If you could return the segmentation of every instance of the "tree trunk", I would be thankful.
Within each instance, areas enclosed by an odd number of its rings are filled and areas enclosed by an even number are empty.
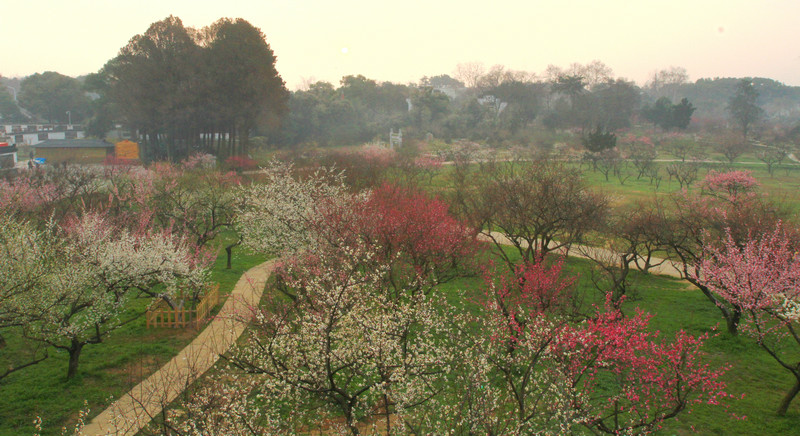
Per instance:
[[[235,245],[230,245],[225,247],[225,250],[227,254],[227,258],[226,269],[232,269],[232,250]]]
[[[726,316],[726,322],[729,333],[733,336],[738,336],[738,327],[740,320],[741,316],[741,312],[738,308],[734,308],[733,310],[729,312]]]
[[[242,243],[242,239],[240,236],[239,239],[235,242],[226,246],[225,248],[227,255],[227,262],[226,269],[231,269],[232,267],[232,249]]]
[[[737,308],[730,309],[724,305],[723,301],[718,300],[707,287],[704,286],[694,280],[688,280],[693,284],[698,287],[701,291],[713,304],[719,308],[726,322],[728,332],[733,336],[738,336],[738,327],[741,316],[741,311]]]
[[[73,339],[71,344],[68,350],[69,355],[69,359],[67,379],[71,379],[77,374],[79,359],[82,349],[84,344],[77,341]]]
[[[789,391],[781,402],[778,408],[777,413],[778,416],[785,416],[789,406],[791,402],[800,391],[800,378],[798,378],[795,383],[792,389]]]

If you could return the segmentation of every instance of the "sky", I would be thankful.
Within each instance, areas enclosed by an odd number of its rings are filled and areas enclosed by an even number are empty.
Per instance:
[[[372,79],[402,83],[417,82],[421,77],[454,73],[457,63],[482,62],[488,67],[499,63],[509,69],[542,73],[549,64],[560,66],[600,60],[613,69],[615,75],[643,84],[652,72],[674,66],[686,68],[691,79],[722,77],[765,77],[800,87],[800,1],[794,0],[525,0],[405,0],[401,2],[384,0],[215,0],[1,0],[0,17],[0,75],[14,78],[51,70],[74,77],[97,71],[137,34],[145,33],[150,24],[171,15],[181,18],[185,26],[202,28],[222,17],[242,18],[261,29],[278,59],[276,67],[291,90],[306,81],[324,80],[336,84],[343,75],[360,74]]]

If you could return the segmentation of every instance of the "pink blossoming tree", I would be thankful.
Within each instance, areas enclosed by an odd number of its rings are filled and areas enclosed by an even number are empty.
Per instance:
[[[795,382],[778,407],[778,415],[785,415],[791,402],[800,390],[800,366],[796,357],[800,341],[798,326],[800,319],[800,259],[796,237],[791,237],[779,222],[772,232],[755,236],[743,244],[738,241],[728,232],[721,246],[707,244],[701,269],[702,274],[695,278],[715,293],[743,311],[743,330],[756,339],[757,343],[780,365],[793,375]]]

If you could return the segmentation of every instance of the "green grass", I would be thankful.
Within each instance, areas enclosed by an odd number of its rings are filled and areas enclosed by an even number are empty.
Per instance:
[[[59,434],[62,426],[74,424],[85,400],[91,410],[90,418],[101,412],[110,404],[109,399],[119,397],[170,359],[196,336],[198,331],[191,329],[146,328],[144,316],[115,331],[101,344],[85,346],[80,359],[79,374],[71,380],[66,380],[67,354],[50,348],[50,358],[38,364],[12,374],[0,382],[0,436],[25,435],[34,435],[33,419],[38,415],[43,419],[44,435]],[[264,257],[248,254],[241,247],[234,250],[233,269],[225,270],[225,252],[221,252],[211,273],[211,280],[220,284],[220,293],[227,296],[244,271],[264,261]],[[0,352],[0,362],[3,354],[19,352],[21,345],[18,337],[7,334],[8,346]],[[129,310],[142,312],[149,302],[139,299]]]
[[[668,163],[660,162],[661,183],[656,187],[646,176],[636,180],[636,169],[630,164],[622,172],[630,176],[622,185],[617,178],[610,173],[608,182],[602,173],[592,170],[589,165],[570,164],[581,169],[582,176],[587,185],[609,195],[614,206],[630,205],[638,201],[647,201],[659,196],[680,192],[681,188],[677,181],[669,179],[664,168]],[[767,171],[766,166],[758,163],[735,163],[733,166],[721,163],[708,163],[702,165],[698,173],[698,183],[710,170],[725,171],[730,169],[750,171],[760,184],[759,190],[772,202],[786,208],[787,212],[800,213],[800,164],[787,163],[775,169],[771,176]],[[447,164],[430,181],[426,178],[420,178],[422,188],[437,194],[450,192],[453,188],[453,167]],[[471,169],[477,174],[479,165],[473,164]],[[689,189],[696,189],[697,182]]]

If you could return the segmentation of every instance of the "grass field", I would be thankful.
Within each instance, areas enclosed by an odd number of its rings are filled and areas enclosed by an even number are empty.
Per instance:
[[[602,173],[592,170],[589,165],[569,164],[581,169],[582,176],[587,185],[609,195],[614,206],[624,206],[640,201],[648,201],[658,197],[680,192],[681,188],[677,181],[669,179],[664,169],[668,162],[659,162],[661,181],[657,187],[648,177],[636,178],[636,170],[630,164],[621,171],[628,176],[624,184],[611,174],[607,181]],[[700,166],[697,180],[690,189],[696,189],[696,185],[710,171],[747,170],[752,174],[760,184],[759,191],[772,202],[785,208],[787,212],[795,214],[800,213],[800,164],[786,164],[776,169],[773,175],[769,174],[765,166],[759,163],[737,163],[730,165],[719,163],[705,163]],[[423,188],[438,195],[448,195],[452,190],[454,167],[446,164],[432,179],[420,178]],[[471,171],[480,172],[477,164],[472,164]]]
[[[199,333],[192,329],[146,328],[143,316],[115,331],[101,344],[87,346],[81,354],[79,374],[71,380],[66,380],[67,354],[51,349],[49,358],[41,363],[12,374],[0,383],[0,436],[34,435],[33,419],[38,415],[42,418],[44,430],[42,435],[59,434],[62,426],[74,423],[85,402],[90,410],[89,416],[93,417],[110,404],[110,398],[119,397],[170,359]],[[232,270],[225,270],[225,252],[221,252],[212,271],[211,280],[220,284],[220,291],[223,298],[231,291],[243,272],[264,260],[262,256],[250,255],[240,248],[234,251]],[[20,349],[19,338],[8,336],[9,345],[2,353],[13,353]],[[143,312],[149,301],[140,300],[129,310]]]

